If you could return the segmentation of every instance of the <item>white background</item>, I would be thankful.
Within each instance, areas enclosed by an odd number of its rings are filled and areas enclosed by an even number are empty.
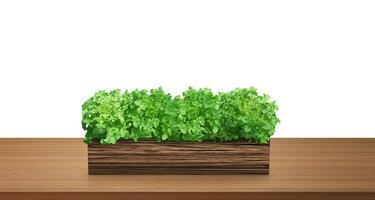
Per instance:
[[[238,87],[256,86],[261,92],[269,93],[280,107],[278,114],[282,121],[274,137],[375,137],[375,72],[375,1],[331,1],[327,0],[295,1],[220,1],[188,0],[118,1],[40,0],[26,1],[10,0],[0,2],[0,137],[83,137],[85,133],[81,129],[81,104],[99,89],[125,89],[163,87],[175,95],[190,86],[201,87],[205,86],[224,91]]]

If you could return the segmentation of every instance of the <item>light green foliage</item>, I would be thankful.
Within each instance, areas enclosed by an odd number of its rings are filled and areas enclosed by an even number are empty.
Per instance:
[[[220,141],[245,140],[249,142],[262,143],[268,143],[270,137],[275,131],[275,127],[279,120],[276,115],[277,105],[266,95],[259,95],[255,88],[241,89],[236,89],[226,93],[215,94],[209,89],[193,89],[191,87],[180,96],[172,97],[169,93],[165,93],[162,88],[154,89],[149,91],[145,90],[126,91],[122,94],[120,90],[114,90],[109,92],[103,91],[98,92],[84,103],[82,107],[82,126],[86,133],[85,143],[90,143],[94,140],[98,140],[103,144],[114,144],[119,140],[131,140],[135,141],[142,140],[171,141]]]
[[[219,93],[220,115],[220,139],[223,141],[245,139],[249,141],[254,141],[258,143],[267,143],[275,131],[275,127],[279,120],[276,115],[278,108],[275,102],[271,102],[269,95],[259,95],[254,87],[247,89],[236,89],[227,93]]]

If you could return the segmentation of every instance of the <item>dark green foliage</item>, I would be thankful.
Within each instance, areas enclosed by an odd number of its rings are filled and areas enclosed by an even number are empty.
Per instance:
[[[82,126],[86,133],[85,143],[90,143],[94,140],[98,140],[103,144],[113,144],[120,140],[131,140],[136,141],[140,140],[173,141],[218,141],[222,142],[236,140],[244,140],[261,144],[268,143],[270,137],[275,131],[275,127],[279,120],[276,115],[277,107],[274,101],[270,101],[269,95],[259,95],[255,88],[237,89],[224,93],[215,94],[209,89],[193,89],[191,87],[180,96],[173,97],[169,94],[164,92],[162,88],[154,89],[149,91],[145,90],[126,91],[122,94],[120,90],[114,90],[110,92],[102,91],[98,92],[84,103],[82,107]]]

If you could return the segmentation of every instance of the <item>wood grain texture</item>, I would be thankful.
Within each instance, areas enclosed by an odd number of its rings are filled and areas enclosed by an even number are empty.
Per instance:
[[[270,151],[270,168],[269,175],[112,175],[92,176],[88,175],[87,145],[79,138],[74,139],[0,139],[0,199],[15,199],[24,195],[31,194],[30,199],[56,199],[65,197],[71,199],[82,197],[102,197],[109,194],[115,197],[131,197],[131,195],[138,195],[136,199],[162,199],[166,197],[177,199],[213,199],[223,196],[234,199],[242,195],[244,200],[253,197],[257,199],[302,199],[375,199],[375,139],[281,139],[277,138],[271,140]]]
[[[356,192],[352,193],[344,192],[327,193],[323,192],[309,192],[305,193],[301,192],[246,192],[218,192],[214,193],[210,192],[149,192],[115,192],[111,193],[107,192],[97,192],[93,193],[85,192],[46,192],[48,193],[39,192],[4,193],[0,193],[0,200],[14,200],[12,199],[20,200],[111,200],[115,199],[124,200],[143,200],[147,199],[152,200],[374,200],[374,193],[363,192]]]
[[[95,175],[126,174],[130,175],[145,174],[214,174],[268,174],[269,170],[269,145],[263,145],[251,144],[244,142],[216,143],[206,142],[201,143],[181,142],[177,143],[169,142],[164,142],[160,143],[151,141],[141,141],[136,143],[127,141],[120,141],[113,145],[102,145],[98,142],[94,142],[88,146],[88,162],[89,174]]]

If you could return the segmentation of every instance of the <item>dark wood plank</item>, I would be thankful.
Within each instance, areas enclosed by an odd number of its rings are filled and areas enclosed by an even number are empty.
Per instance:
[[[142,174],[268,174],[269,170],[269,145],[260,145],[243,142],[216,143],[208,142],[199,143],[183,142],[178,143],[168,142],[161,143],[150,141],[131,142],[127,141],[120,141],[113,145],[102,145],[98,142],[94,142],[88,146],[88,156],[89,174],[97,175],[110,174],[127,174],[131,175]]]

